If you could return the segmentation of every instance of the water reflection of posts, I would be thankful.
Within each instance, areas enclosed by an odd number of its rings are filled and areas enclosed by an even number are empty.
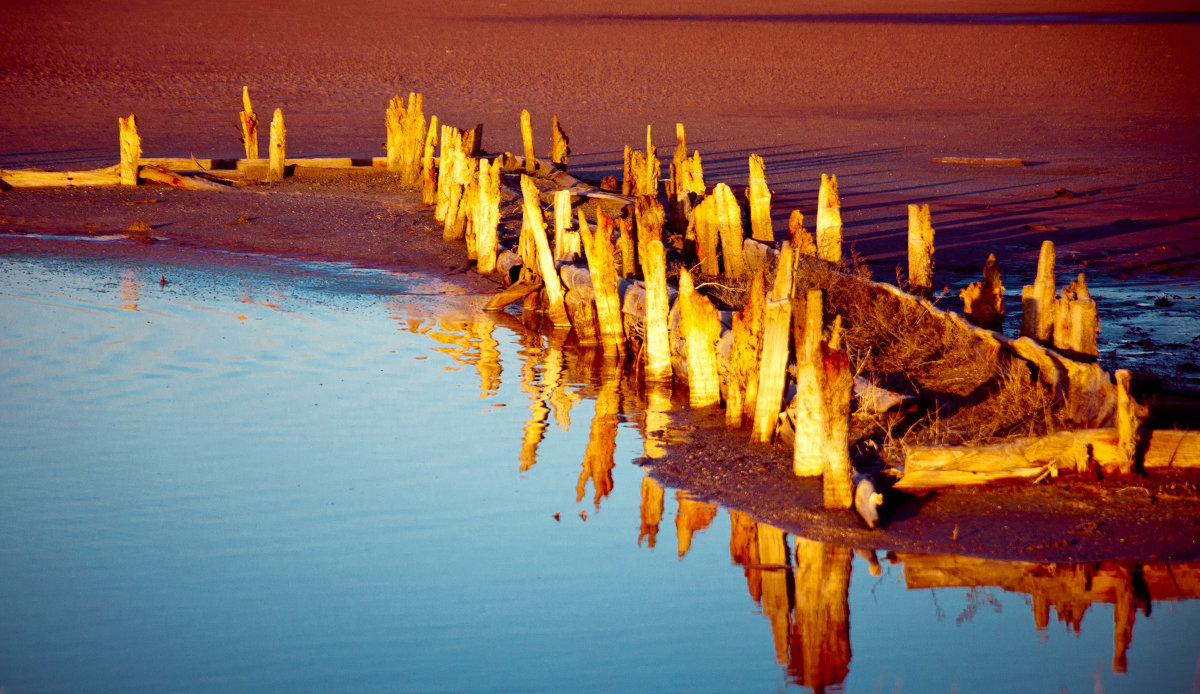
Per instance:
[[[676,492],[678,507],[676,518],[676,527],[678,546],[678,556],[682,559],[689,550],[694,533],[706,529],[716,515],[717,509],[715,505],[688,498],[683,492]]]
[[[612,473],[620,409],[620,366],[615,360],[605,359],[599,374],[599,391],[596,396],[595,409],[581,471],[576,490],[576,502],[581,501],[585,493],[588,480],[593,482],[595,508],[599,508],[601,499],[605,497],[612,491],[613,485]]]
[[[656,546],[656,539],[664,510],[664,488],[646,473],[643,479],[641,487],[641,502],[640,507],[641,525],[639,530],[638,545],[641,546],[643,539],[647,540],[648,547],[652,549]]]
[[[849,634],[849,606],[848,597],[853,551],[848,547],[818,542],[797,537],[795,543],[795,612],[792,633],[789,673],[799,685],[812,688],[817,693],[829,686],[841,684],[848,674],[851,657]]]
[[[654,459],[663,457],[666,453],[666,434],[671,423],[670,412],[672,408],[672,387],[670,383],[647,381],[645,385],[645,400],[643,426],[643,438],[644,454],[647,458]]]
[[[523,358],[521,369],[521,386],[523,391],[530,395],[530,416],[524,427],[520,459],[520,471],[528,471],[537,461],[537,451],[547,426],[547,419],[550,411],[546,404],[549,393],[544,389],[538,387],[537,370],[537,360],[543,353],[540,335],[532,332],[523,332],[520,339],[522,349],[520,353]]]
[[[120,308],[135,311],[139,310],[138,302],[140,297],[140,283],[134,271],[130,270],[123,270],[120,275],[119,285],[120,299]]]

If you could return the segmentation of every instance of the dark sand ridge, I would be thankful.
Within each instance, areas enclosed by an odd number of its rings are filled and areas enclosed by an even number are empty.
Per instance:
[[[670,18],[623,6],[562,3],[531,9],[495,6],[485,18],[471,2],[408,9],[353,2],[333,7],[298,2],[254,11],[241,4],[189,9],[131,2],[101,11],[87,4],[6,8],[5,67],[0,77],[0,167],[86,168],[115,161],[116,116],[138,112],[145,155],[238,156],[235,124],[241,85],[250,85],[259,114],[285,108],[292,156],[380,154],[383,109],[390,94],[422,91],[428,113],[457,126],[485,123],[484,146],[491,151],[519,151],[517,113],[532,110],[542,152],[548,147],[549,116],[557,112],[573,140],[573,169],[587,179],[618,171],[623,145],[641,146],[650,123],[661,151],[671,151],[675,121],[687,124],[690,146],[701,151],[709,179],[740,185],[750,152],[764,155],[780,221],[794,207],[811,214],[820,172],[839,175],[848,240],[877,262],[884,280],[904,249],[904,203],[930,202],[938,232],[938,267],[978,262],[992,250],[1009,262],[1010,289],[1030,280],[1036,248],[1044,237],[1095,265],[1109,250],[1124,252],[1112,264],[1139,269],[1163,260],[1188,271],[1179,279],[1194,287],[1200,249],[1200,198],[1197,181],[1200,26],[1193,22],[1145,23],[996,21],[959,23],[936,4],[914,6],[901,18],[882,5],[858,4],[873,17],[808,17],[789,4],[738,5],[729,18],[711,6],[674,6]],[[1015,556],[1196,556],[1196,509],[1172,496],[1194,496],[1194,487],[1154,487],[1156,503],[1181,503],[1167,532],[1133,524],[1145,510],[1138,480],[1085,495],[1112,520],[1077,532],[1079,499],[1062,505],[1043,494],[1034,515],[997,511],[981,519],[978,498],[944,494],[871,537],[836,518],[807,519],[796,508],[801,486],[768,464],[748,468],[745,461],[773,459],[770,447],[750,452],[722,432],[661,465],[661,474],[789,528],[881,546],[932,548],[960,528],[958,551]],[[262,214],[292,229],[279,252],[387,263],[407,262],[378,244],[410,248],[387,233],[408,233],[400,218],[358,223],[400,197],[367,187],[338,197],[351,213],[314,201]],[[30,214],[25,194],[0,196],[0,212],[14,228],[152,218],[170,205],[115,205],[101,193],[62,192],[46,196],[72,205],[70,213]],[[1010,169],[937,165],[931,156],[1019,156],[1037,165]],[[1030,2],[1011,11],[1146,12],[1145,6],[1063,4],[1051,9]],[[225,196],[231,206],[211,212],[223,229],[235,229],[244,199]],[[272,191],[270,198],[315,190],[298,181]],[[1034,529],[1065,542],[1015,541]],[[1052,197],[1059,186],[1082,194],[1074,199]],[[1114,538],[1127,535],[1139,549],[1126,551]],[[369,227],[352,240],[334,231]],[[129,204],[154,194],[121,192]]]

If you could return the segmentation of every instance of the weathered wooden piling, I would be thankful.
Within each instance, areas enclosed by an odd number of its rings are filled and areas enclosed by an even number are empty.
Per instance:
[[[520,118],[520,123],[525,163],[525,171],[530,174],[537,172],[537,159],[535,154],[531,116],[527,110],[523,109]]]
[[[557,262],[574,262],[580,254],[580,241],[579,232],[571,229],[572,216],[571,199],[571,192],[565,189],[554,192],[554,212],[555,228],[554,257]]]
[[[717,370],[716,344],[720,336],[721,326],[719,312],[707,297],[695,291],[693,278],[685,268],[680,273],[678,302],[680,314],[679,330],[684,339],[687,358],[689,397],[689,403],[693,409],[720,405],[720,385]]]
[[[908,208],[908,289],[909,293],[927,298],[932,298],[934,259],[934,229],[931,223],[929,206],[925,204],[909,204]]]
[[[453,148],[445,155],[448,160],[442,174],[445,178],[446,198],[443,241],[450,242],[461,240],[465,237],[466,216],[464,203],[465,187],[475,173],[474,160],[469,158],[459,145]]]
[[[788,243],[794,251],[797,257],[817,257],[817,248],[812,235],[804,228],[804,215],[798,210],[793,210],[789,217],[788,232]]]
[[[614,356],[624,352],[623,317],[620,304],[619,287],[614,257],[615,251],[612,244],[613,222],[601,208],[597,213],[597,231],[593,234],[588,225],[583,210],[579,211],[579,226],[591,277],[602,349],[605,355]]]
[[[729,279],[739,280],[746,275],[746,266],[743,253],[744,230],[740,206],[728,184],[721,183],[716,186],[711,197],[701,204],[709,204],[710,200],[715,206],[712,212],[716,218],[721,242],[724,276]]]
[[[715,209],[717,204],[714,198],[707,198],[699,203],[694,210],[694,222],[695,248],[698,261],[700,274],[709,277],[714,277],[720,275],[720,264],[718,255],[720,234],[719,219],[715,213]]]
[[[751,440],[761,443],[768,443],[773,439],[782,405],[787,376],[786,369],[790,352],[789,345],[792,317],[791,299],[794,287],[793,250],[786,246],[780,253],[774,284],[767,298],[764,313],[760,369]]]
[[[804,307],[803,332],[796,345],[797,359],[795,410],[795,436],[793,456],[793,471],[796,476],[808,477],[822,475],[824,468],[824,455],[825,433],[828,428],[822,388],[821,342],[823,323],[823,296],[821,290],[809,290],[805,296]]]
[[[1043,242],[1040,251],[1036,278],[1034,284],[1024,286],[1022,292],[1022,312],[1021,335],[1047,345],[1052,341],[1055,318],[1057,314],[1056,305],[1055,252],[1054,244],[1048,240]]]
[[[747,192],[747,198],[749,202],[751,219],[751,238],[762,243],[773,244],[775,239],[771,219],[771,207],[772,193],[767,184],[764,163],[760,155],[754,154],[749,157],[749,178]]]
[[[822,344],[821,349],[821,383],[827,430],[822,447],[823,455],[822,479],[824,504],[827,509],[851,509],[854,496],[853,473],[849,451],[850,437],[850,419],[853,384],[853,374],[848,357],[833,344]],[[830,340],[836,344],[836,336]]]
[[[440,128],[440,155],[438,159],[437,188],[437,197],[434,215],[436,220],[445,223],[454,189],[458,182],[455,176],[455,169],[458,156],[462,149],[462,133],[456,128],[443,124]]]
[[[474,225],[476,237],[477,271],[482,274],[490,274],[496,270],[498,231],[500,215],[500,182],[501,172],[499,160],[491,164],[485,159],[480,159],[477,177],[477,185],[476,210],[474,216]]]
[[[120,185],[136,186],[138,182],[138,172],[141,154],[140,137],[137,132],[136,115],[131,113],[127,118],[119,118],[119,135],[120,163],[118,168]]]
[[[731,330],[732,334],[728,363],[728,376],[726,388],[726,427],[731,428],[741,428],[748,412],[753,417],[757,401],[760,359],[763,337],[764,314],[766,301],[765,271],[761,269],[755,273],[745,305],[741,310],[734,313]]]
[[[267,175],[267,180],[274,181],[283,180],[286,174],[286,127],[281,109],[276,108],[270,125],[269,140],[269,163]]]
[[[635,234],[634,221],[626,217],[619,217],[614,220],[618,231],[618,242],[621,255],[621,275],[625,278],[631,278],[636,275],[639,261],[637,251],[638,247]]]
[[[1083,272],[1079,273],[1078,278],[1063,288],[1056,306],[1053,339],[1054,347],[1068,353],[1074,357],[1098,357],[1097,335],[1099,331],[1096,302],[1090,297]]]
[[[253,160],[258,159],[259,152],[258,145],[258,126],[257,115],[253,110],[247,86],[244,85],[242,95],[243,109],[239,114],[239,122],[241,127],[246,159]]]
[[[663,227],[665,223],[665,211],[656,198],[649,196],[638,196],[635,201],[635,214],[637,250],[639,254],[643,253],[645,244],[652,240],[663,241]]]
[[[399,173],[402,169],[403,133],[403,121],[405,113],[405,104],[399,95],[395,95],[390,99],[385,112],[385,135],[386,167],[389,171]]]
[[[961,290],[960,295],[963,301],[963,315],[974,325],[997,332],[1002,332],[1004,313],[1003,295],[1004,288],[1001,282],[1001,273],[995,255],[989,254],[983,270],[984,279],[978,282],[974,282]]]
[[[646,251],[641,260],[646,290],[646,304],[644,325],[645,335],[645,359],[644,372],[646,381],[670,381],[673,374],[668,332],[669,298],[666,279],[666,257],[665,248],[660,241],[654,240],[646,245]]]
[[[438,145],[438,134],[439,128],[437,116],[431,116],[428,129],[424,142],[421,168],[422,190],[422,201],[424,205],[431,206],[437,203],[437,170],[435,166],[435,160],[434,153]]]
[[[557,115],[554,114],[552,124],[552,148],[551,157],[554,168],[559,171],[567,171],[568,158],[571,151],[569,147],[569,139],[565,132],[562,128]]]
[[[1130,395],[1131,375],[1128,370],[1120,369],[1114,373],[1117,389],[1117,410],[1115,415],[1118,440],[1119,472],[1127,474],[1133,471],[1138,443],[1138,425],[1136,409],[1136,404]]]
[[[564,303],[564,291],[556,270],[553,256],[547,239],[544,219],[539,201],[539,193],[535,183],[529,176],[521,175],[521,186],[525,203],[525,216],[536,251],[536,259],[538,270],[544,283],[548,311],[554,326],[570,328],[571,324]]]
[[[843,263],[842,224],[839,195],[836,176],[829,176],[822,174],[818,198],[816,234],[817,257],[840,267]]]
[[[426,130],[423,109],[423,97],[420,93],[409,92],[407,104],[399,95],[392,96],[385,113],[386,137],[386,160],[388,170],[400,174],[402,186],[415,187],[422,183],[422,163],[426,140]]]

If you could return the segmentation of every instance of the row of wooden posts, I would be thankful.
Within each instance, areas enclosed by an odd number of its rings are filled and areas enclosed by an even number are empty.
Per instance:
[[[798,475],[824,477],[827,506],[845,508],[852,502],[849,426],[853,380],[849,359],[840,346],[840,316],[825,325],[822,291],[796,292],[795,273],[806,257],[844,268],[841,210],[836,177],[821,175],[814,236],[807,233],[799,210],[789,216],[787,239],[777,251],[771,219],[771,194],[761,157],[750,156],[746,197],[751,233],[746,236],[740,202],[728,184],[705,184],[699,151],[689,151],[683,126],[678,124],[669,180],[660,183],[662,167],[648,127],[645,152],[625,148],[622,180],[595,188],[566,174],[570,144],[556,116],[553,121],[551,158],[548,163],[536,157],[529,112],[520,115],[524,158],[506,154],[489,159],[481,156],[482,125],[465,131],[424,118],[422,95],[411,92],[406,100],[394,96],[385,113],[387,154],[382,163],[433,207],[445,241],[462,241],[480,274],[499,274],[509,286],[488,305],[497,310],[516,300],[545,310],[556,328],[574,328],[582,341],[598,341],[606,355],[616,357],[637,345],[647,381],[686,380],[693,407],[720,405],[723,391],[729,427],[750,426],[754,442],[772,441],[782,411],[794,321],[796,360],[794,471]],[[1036,281],[1022,292],[1021,335],[1073,357],[1095,360],[1097,312],[1082,276],[1056,295],[1053,243],[1043,244]],[[667,232],[683,238],[692,255],[684,259],[700,276],[750,282],[749,300],[743,309],[726,316],[699,290],[692,270],[681,268],[676,291],[667,286]],[[928,205],[909,205],[907,296],[929,298],[933,290],[934,233]],[[990,256],[982,280],[962,290],[963,314],[980,331],[1002,341],[1003,289],[996,259]],[[135,117],[120,119],[120,183],[137,184],[142,161]],[[276,108],[271,124],[267,178],[279,180],[288,174],[283,113]],[[504,192],[522,200],[522,224],[515,248],[505,248],[498,233]],[[247,161],[258,162],[257,118],[245,87],[240,119]],[[622,215],[597,205],[593,228],[582,208],[572,229],[572,204],[579,197],[617,205]],[[553,183],[553,245],[548,235],[539,180]],[[1129,410],[1128,373],[1118,372],[1119,401]],[[1128,423],[1121,448],[1132,451],[1134,423]],[[514,192],[500,174],[519,174],[520,190]],[[777,269],[768,288],[767,269],[773,261]]]

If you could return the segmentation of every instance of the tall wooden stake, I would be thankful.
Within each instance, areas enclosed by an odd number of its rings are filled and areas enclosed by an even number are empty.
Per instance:
[[[436,116],[432,116],[429,125],[424,144],[421,171],[423,185],[422,190],[422,201],[424,205],[430,206],[437,203],[437,170],[434,163],[434,153],[438,144],[438,120]]]
[[[286,129],[281,109],[277,108],[274,112],[270,128],[269,163],[267,179],[273,181],[283,180],[286,174]]]
[[[751,223],[751,236],[754,240],[768,244],[774,244],[775,239],[771,219],[771,204],[772,194],[766,182],[764,162],[760,156],[756,154],[749,157],[749,180],[747,194],[750,207]]]
[[[1129,371],[1124,369],[1115,371],[1115,377],[1117,388],[1117,411],[1115,416],[1118,439],[1118,446],[1122,461],[1119,466],[1119,471],[1126,474],[1131,473],[1133,469],[1138,441],[1138,425],[1136,411],[1136,404],[1130,395],[1131,375]]]
[[[571,207],[571,193],[566,189],[556,191],[554,197],[555,229],[554,255],[557,262],[574,262],[580,256],[580,233],[571,229],[572,218]]]
[[[477,271],[482,274],[489,274],[495,271],[497,256],[497,232],[500,216],[500,179],[501,169],[499,159],[491,164],[485,159],[479,160],[477,205],[474,217],[477,255]]]
[[[761,443],[768,443],[773,439],[782,405],[783,395],[787,377],[786,368],[790,351],[789,346],[792,316],[791,296],[793,291],[793,251],[789,246],[781,250],[777,267],[775,283],[767,298],[763,322],[762,355],[759,373],[759,380],[752,432],[752,440]]]
[[[827,425],[823,394],[820,343],[823,324],[823,297],[820,290],[808,290],[805,300],[804,330],[797,348],[797,383],[795,405],[796,420],[793,459],[793,471],[795,475],[807,477],[822,475],[824,468],[824,454],[822,448],[824,444]]]
[[[719,312],[707,297],[695,291],[693,278],[685,268],[680,273],[678,302],[680,309],[679,329],[685,341],[688,369],[689,405],[694,408],[699,408],[720,405],[719,377],[717,371],[716,345],[721,329]]]
[[[1035,284],[1024,286],[1022,292],[1022,311],[1021,334],[1042,343],[1047,344],[1051,342],[1056,312],[1055,248],[1053,243],[1047,240],[1042,243]]]
[[[909,293],[927,298],[932,298],[933,276],[934,231],[930,219],[930,211],[928,205],[909,204],[908,208],[908,289]]]
[[[729,376],[726,391],[726,427],[731,428],[741,428],[748,413],[753,415],[756,407],[766,298],[765,285],[765,271],[760,269],[754,276],[746,303],[742,309],[734,314],[732,325],[732,341],[728,363]]]
[[[258,143],[257,116],[253,110],[247,86],[244,86],[242,95],[243,109],[239,114],[246,159],[258,159]]]
[[[592,234],[582,209],[578,212],[580,230],[593,287],[602,348],[605,355],[614,356],[624,352],[623,316],[621,309],[618,285],[619,279],[616,271],[612,241],[613,228],[611,218],[601,209],[597,209],[597,231]]]
[[[645,341],[645,377],[647,381],[671,381],[673,373],[668,336],[669,299],[666,280],[666,255],[664,245],[655,239],[646,245],[646,252],[641,259],[646,288]]]
[[[403,121],[405,117],[405,104],[399,95],[394,95],[389,101],[385,114],[385,137],[386,161],[388,171],[399,173],[402,169],[403,139]]]
[[[818,199],[816,234],[817,257],[840,267],[843,263],[842,234],[842,221],[840,211],[840,201],[836,176],[822,175]]]
[[[520,123],[525,162],[525,172],[533,174],[537,169],[537,161],[534,149],[531,115],[528,111],[523,109],[520,118]]]
[[[638,263],[637,250],[633,220],[625,217],[619,217],[615,221],[619,234],[619,243],[622,265],[621,269],[622,277],[630,278],[636,275]]]
[[[521,184],[526,206],[526,215],[536,250],[538,268],[544,283],[549,314],[555,326],[570,328],[571,324],[564,303],[564,291],[555,267],[554,260],[546,234],[544,219],[539,202],[539,193],[535,183],[529,176],[522,175]],[[530,210],[531,200],[534,209]]]
[[[551,156],[554,167],[560,171],[566,171],[567,167],[568,157],[571,151],[569,147],[569,139],[561,126],[557,115],[554,115],[552,123],[552,152]]]
[[[132,113],[126,118],[119,118],[119,142],[120,154],[119,177],[121,185],[137,186],[138,181],[138,171],[141,153],[140,138],[137,131],[136,116]]]

